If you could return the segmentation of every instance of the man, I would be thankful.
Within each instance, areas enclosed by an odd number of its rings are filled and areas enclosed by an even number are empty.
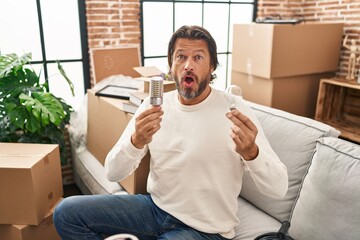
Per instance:
[[[237,198],[241,190],[243,171],[248,170],[261,192],[276,197],[282,197],[287,192],[287,172],[285,167],[271,148],[253,112],[240,98],[212,88],[210,83],[214,77],[213,73],[218,65],[216,43],[207,30],[197,26],[183,26],[175,32],[169,42],[168,55],[170,74],[176,83],[177,91],[165,93],[162,106],[151,106],[148,99],[141,105],[116,144],[107,156],[105,166],[109,180],[118,181],[131,174],[149,150],[151,155],[147,189],[150,195],[81,196],[65,199],[56,210],[54,216],[57,230],[64,239],[101,239],[101,234],[110,235],[120,233],[130,233],[142,240],[161,239],[189,240],[194,239],[232,239],[235,235],[234,228],[239,222],[236,216],[237,206]],[[238,109],[229,111],[229,106],[234,100]]]

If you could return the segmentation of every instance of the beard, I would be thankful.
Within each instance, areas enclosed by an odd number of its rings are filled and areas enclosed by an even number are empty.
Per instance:
[[[180,96],[184,97],[186,99],[190,100],[195,98],[201,95],[205,90],[208,84],[210,84],[211,78],[211,74],[209,73],[206,78],[202,79],[199,80],[198,77],[193,74],[189,73],[185,73],[188,74],[189,74],[193,76],[193,80],[197,83],[198,87],[194,89],[192,88],[185,87],[184,85],[181,85],[182,78],[180,79],[176,76],[173,74],[172,78],[175,80],[176,87],[178,92]]]

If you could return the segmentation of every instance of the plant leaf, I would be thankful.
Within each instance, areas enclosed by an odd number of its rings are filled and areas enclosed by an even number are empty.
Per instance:
[[[27,118],[26,119],[25,125],[25,129],[29,131],[30,132],[34,133],[38,131],[42,126],[42,122],[41,122],[34,116],[29,113]]]
[[[2,78],[6,76],[8,74],[12,72],[15,73],[20,69],[22,69],[23,65],[31,61],[32,55],[31,53],[27,53],[19,57],[15,54],[14,53],[12,54],[0,55],[0,78]]]
[[[71,106],[66,104],[62,99],[55,96],[48,92],[48,82],[40,83],[40,74],[36,74],[29,63],[31,59],[31,52],[20,57],[15,54],[0,55],[0,141],[9,142],[55,143],[60,145],[61,160],[64,164],[66,161],[66,156],[64,134],[66,124],[70,119],[70,114],[73,110]],[[59,71],[69,84],[71,91],[74,97],[74,86],[66,74],[59,61],[57,61]]]
[[[28,117],[28,113],[24,107],[25,106],[17,106],[15,107],[9,107],[8,113],[9,119],[10,117],[10,122],[20,129],[24,129],[25,122],[28,120],[26,120]]]
[[[29,112],[40,121],[42,126],[46,126],[50,122],[58,126],[62,121],[65,116],[63,107],[59,100],[50,93],[34,92],[31,96],[24,94],[20,94],[20,99],[21,103],[25,105]]]
[[[70,88],[72,95],[73,96],[75,96],[74,90],[74,86],[70,79],[68,77],[62,66],[59,61],[55,61],[57,62],[58,71],[59,70],[61,74],[66,80]]]

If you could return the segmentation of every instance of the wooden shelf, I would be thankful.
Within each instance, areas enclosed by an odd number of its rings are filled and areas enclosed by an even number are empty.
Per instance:
[[[319,89],[316,110],[315,119],[330,125],[341,131],[340,137],[355,142],[360,143],[360,85],[356,83],[340,79],[321,79]]]
[[[333,121],[319,120],[321,121],[331,126],[332,126],[340,131],[341,131],[341,133],[340,137],[357,143],[360,143],[360,134],[355,132],[353,132],[353,126],[348,126],[344,124],[339,122]]]

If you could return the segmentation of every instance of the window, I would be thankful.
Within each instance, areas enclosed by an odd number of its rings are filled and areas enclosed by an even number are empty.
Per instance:
[[[167,47],[170,37],[174,31],[183,25],[199,25],[205,27],[212,35],[217,43],[218,51],[218,57],[220,65],[216,71],[217,79],[215,79],[213,87],[224,90],[229,85],[231,69],[232,33],[232,27],[234,23],[249,23],[255,20],[257,5],[257,0],[231,0],[233,1],[225,0],[167,0],[163,1],[141,0],[142,28],[142,34],[143,38],[142,45],[142,57],[144,66],[155,66],[159,68],[164,72],[168,72],[167,57]]]
[[[2,0],[0,3],[1,14],[0,15],[0,28],[2,32],[0,40],[0,50],[2,54],[15,53],[19,55],[30,52],[32,53],[32,60],[31,64],[35,71],[41,74],[41,79],[48,82],[50,91],[55,95],[62,98],[75,109],[79,107],[83,98],[86,89],[90,87],[89,72],[89,64],[86,35],[85,0],[74,1],[70,0],[55,1],[39,0]],[[56,62],[60,61],[70,79],[72,80],[75,88],[75,97],[73,97],[65,81],[59,73]]]

